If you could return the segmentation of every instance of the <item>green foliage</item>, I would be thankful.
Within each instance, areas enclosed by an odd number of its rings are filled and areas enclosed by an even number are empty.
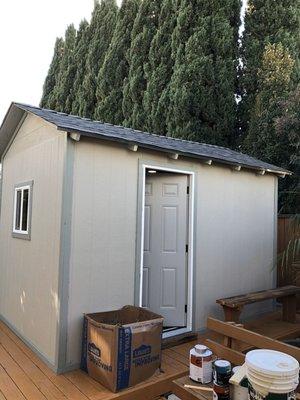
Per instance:
[[[174,62],[172,58],[172,35],[175,28],[177,19],[178,0],[164,0],[161,7],[158,24],[158,29],[152,40],[149,52],[149,61],[145,63],[145,71],[147,82],[147,87],[144,96],[143,103],[147,118],[145,122],[145,129],[151,132],[159,134],[166,134],[167,130],[167,123],[166,123],[169,106],[169,83],[172,75]]]
[[[245,31],[242,46],[242,61],[243,67],[240,81],[241,87],[241,101],[239,107],[240,128],[243,135],[242,145],[244,150],[252,155],[295,172],[294,176],[279,180],[279,210],[291,213],[297,210],[296,192],[299,185],[299,177],[296,172],[299,168],[295,162],[296,155],[299,150],[299,136],[287,132],[298,118],[295,112],[298,91],[297,86],[300,75],[299,53],[300,49],[299,31],[300,27],[300,0],[279,0],[275,2],[270,0],[250,0],[245,21]]]
[[[83,20],[81,22],[78,30],[74,52],[73,62],[68,68],[66,81],[68,82],[69,88],[69,93],[67,97],[64,109],[64,112],[69,113],[76,115],[80,115],[80,100],[79,96],[80,92],[80,88],[84,78],[85,73],[86,59],[86,55],[88,50],[89,40],[89,25],[87,21]]]
[[[125,82],[123,94],[123,101],[124,125],[137,129],[144,129],[147,120],[147,116],[143,104],[143,99],[147,84],[145,70],[145,66],[148,61],[148,56],[151,42],[156,32],[158,23],[158,19],[161,1],[159,0],[143,0],[140,6],[138,13],[134,22],[131,38],[131,46],[127,56],[130,66],[128,76]]]
[[[56,84],[63,54],[64,46],[64,42],[62,38],[57,38],[55,44],[53,57],[43,87],[43,92],[42,97],[40,102],[40,106],[46,108],[50,108],[50,97]]]
[[[80,107],[79,109],[80,115],[91,118],[93,117],[96,105],[96,89],[97,77],[104,60],[106,53],[111,41],[115,26],[117,13],[118,9],[115,0],[101,0],[101,3],[96,2],[91,21],[90,28],[90,41],[86,64],[85,75],[80,92]]]
[[[243,66],[240,81],[240,93],[242,98],[239,109],[239,117],[242,131],[247,132],[250,116],[255,105],[257,90],[259,89],[258,80],[258,76],[262,61],[264,51],[267,44],[272,44],[281,43],[286,50],[290,53],[295,62],[292,78],[294,82],[299,82],[299,60],[298,58],[300,50],[299,29],[299,20],[300,4],[299,0],[249,0],[245,18],[245,31],[243,37],[241,51],[242,64]]]
[[[294,91],[290,92],[286,99],[286,100],[279,102],[279,112],[280,116],[274,121],[275,128],[274,133],[278,156],[277,154],[278,165],[281,165],[293,172],[293,176],[287,176],[286,178],[279,181],[279,212],[286,214],[300,214],[300,84]]]
[[[182,0],[178,18],[178,24],[173,36],[173,55],[176,51],[174,70],[170,85],[170,92],[171,104],[168,117],[168,134],[175,137],[181,137],[191,140],[221,145],[227,145],[231,143],[236,121],[236,104],[235,100],[237,57],[237,39],[239,23],[239,0],[229,0],[222,2],[208,2],[204,0],[192,1]]]
[[[72,87],[74,76],[69,75],[69,68],[73,70],[74,60],[74,52],[76,41],[76,30],[72,23],[67,29],[65,34],[64,47],[62,58],[60,64],[60,68],[58,73],[57,78],[56,84],[50,96],[50,104],[51,108],[60,111],[64,111],[67,98]]]
[[[131,33],[134,21],[140,4],[140,0],[124,0],[118,14],[116,26],[111,43],[103,64],[99,72],[97,80],[97,108],[95,112],[95,118],[104,121],[119,125],[123,123],[124,117],[122,108],[123,96],[123,87],[125,78],[128,76],[129,67],[129,63],[126,56],[131,44]]]

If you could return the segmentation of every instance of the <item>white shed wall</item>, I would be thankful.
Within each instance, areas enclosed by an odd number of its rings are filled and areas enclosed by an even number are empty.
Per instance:
[[[3,161],[3,174],[0,231],[0,315],[52,365],[56,362],[56,345],[57,325],[59,309],[58,292],[58,276],[60,245],[60,233],[62,198],[63,167],[66,148],[66,133],[60,133],[50,124],[35,116],[28,115],[22,125]],[[31,241],[12,237],[14,185],[33,180],[33,190],[31,236]]]
[[[68,321],[67,363],[71,366],[80,361],[80,347],[83,313],[109,310],[134,302],[134,291],[136,256],[136,234],[139,162],[143,160],[148,163],[154,162],[166,166],[173,166],[191,169],[196,172],[195,277],[195,329],[205,329],[207,314],[220,314],[219,306],[214,303],[217,298],[255,290],[270,288],[274,283],[274,272],[272,268],[275,251],[275,203],[277,178],[271,175],[257,176],[254,172],[232,171],[230,167],[208,166],[194,160],[179,159],[174,161],[161,154],[139,150],[135,153],[121,146],[83,139],[75,145],[74,165],[73,198]]]

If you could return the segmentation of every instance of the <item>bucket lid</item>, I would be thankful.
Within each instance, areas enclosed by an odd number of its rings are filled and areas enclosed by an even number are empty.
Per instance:
[[[245,362],[248,367],[254,370],[263,374],[272,375],[281,375],[286,373],[289,375],[293,374],[298,375],[299,369],[299,364],[297,360],[291,356],[284,353],[272,350],[259,349],[250,351],[246,355]]]

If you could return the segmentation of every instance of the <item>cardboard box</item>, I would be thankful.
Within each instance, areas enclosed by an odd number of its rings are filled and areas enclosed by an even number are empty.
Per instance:
[[[82,359],[81,367],[93,378],[114,392],[130,387],[151,377],[160,366],[161,362],[161,344],[163,321],[162,317],[145,309],[131,306],[126,306],[119,310],[90,314],[86,314],[84,320]]]

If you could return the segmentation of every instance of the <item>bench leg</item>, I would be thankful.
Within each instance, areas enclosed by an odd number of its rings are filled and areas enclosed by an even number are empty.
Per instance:
[[[243,308],[238,309],[225,306],[223,306],[224,313],[225,317],[225,322],[234,322],[239,323],[240,313],[241,315],[242,309]]]
[[[293,296],[289,296],[282,298],[283,310],[283,321],[294,323],[296,322],[297,299],[296,296],[296,295],[291,295]]]

